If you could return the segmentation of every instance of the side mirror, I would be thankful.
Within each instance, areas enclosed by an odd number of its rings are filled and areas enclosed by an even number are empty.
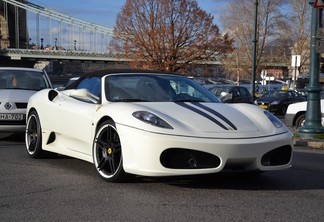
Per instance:
[[[225,92],[221,92],[220,97],[220,99],[224,102],[232,99],[233,98],[231,93]]]
[[[91,93],[86,89],[78,89],[73,91],[72,91],[70,95],[71,97],[80,98],[78,99],[88,100],[94,103],[98,103],[99,99],[100,98]]]

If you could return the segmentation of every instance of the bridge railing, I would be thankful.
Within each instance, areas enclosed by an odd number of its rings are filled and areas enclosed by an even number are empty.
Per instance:
[[[64,50],[51,50],[29,49],[15,49],[7,48],[5,49],[0,49],[0,57],[8,57],[12,60],[21,60],[25,59],[40,60],[49,60],[53,61],[60,60],[69,60],[90,61],[116,62],[127,62],[131,59],[126,59],[111,53],[105,52],[82,51]]]

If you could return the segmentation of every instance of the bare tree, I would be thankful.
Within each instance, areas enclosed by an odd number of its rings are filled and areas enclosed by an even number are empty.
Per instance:
[[[252,58],[252,43],[255,17],[254,16],[254,1],[248,0],[244,0],[238,1],[234,0],[230,0],[226,11],[222,16],[222,22],[225,29],[228,33],[235,41],[235,49],[231,55],[224,60],[225,67],[231,71],[235,71],[237,77],[249,78],[251,76]],[[280,59],[280,52],[278,56],[275,45],[278,44],[281,34],[281,29],[279,27],[286,23],[285,19],[280,10],[280,5],[283,4],[281,0],[259,0],[257,22],[257,43],[256,70],[258,74],[263,67],[269,64],[269,59],[272,58],[274,64]]]
[[[154,69],[172,71],[179,71],[184,70],[195,64],[218,59],[231,49],[232,42],[227,35],[222,36],[217,25],[213,24],[213,17],[209,14],[199,8],[196,0],[127,0],[121,11],[118,15],[114,31],[117,41],[115,41],[115,49],[122,56],[131,59],[133,67],[140,68]]]
[[[287,18],[290,26],[284,28],[285,38],[291,50],[291,54],[301,55],[301,63],[299,69],[301,70],[306,69],[309,64],[310,55],[309,50],[310,52],[310,27],[311,29],[310,20],[310,5],[308,1],[302,0],[288,0],[288,4],[291,8],[291,10],[288,14]]]

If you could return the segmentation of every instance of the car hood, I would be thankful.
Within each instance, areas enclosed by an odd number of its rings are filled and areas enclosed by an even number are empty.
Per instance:
[[[120,103],[108,106],[111,112],[114,106],[118,111],[118,115],[113,117],[116,122],[120,124],[138,128],[148,131],[177,135],[217,138],[250,138],[283,133],[288,131],[287,127],[276,128],[265,114],[263,109],[251,104],[234,104],[212,103],[195,103],[185,102],[177,103],[173,102],[167,103]],[[172,126],[173,130],[161,128],[142,122],[131,115],[134,111],[147,111],[153,113],[161,118]]]
[[[0,89],[0,99],[3,101],[7,101],[24,102],[28,102],[29,97],[33,95],[36,91],[30,90],[11,89],[10,89]]]

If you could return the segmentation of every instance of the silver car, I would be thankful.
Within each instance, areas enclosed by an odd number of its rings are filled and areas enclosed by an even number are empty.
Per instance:
[[[26,68],[0,67],[0,133],[9,133],[24,132],[26,124],[26,110],[29,97],[38,91],[47,88],[52,88],[52,85],[48,76],[45,71],[30,68]]]

